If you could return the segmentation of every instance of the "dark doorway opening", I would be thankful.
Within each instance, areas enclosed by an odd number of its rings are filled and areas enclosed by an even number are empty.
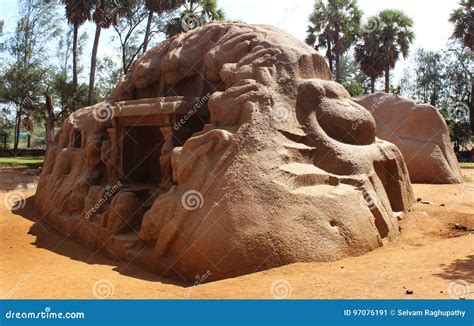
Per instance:
[[[403,203],[403,195],[401,191],[401,188],[398,183],[400,179],[398,173],[398,166],[396,160],[387,160],[389,161],[374,162],[374,168],[377,175],[381,181],[389,199],[392,211],[397,212],[404,210]]]
[[[72,148],[81,148],[82,142],[82,137],[81,131],[76,130],[76,131],[73,132],[72,139]]]
[[[162,177],[159,158],[163,142],[163,136],[160,131],[160,127],[148,126],[136,126],[132,127],[124,127],[122,157],[122,170],[125,183],[159,184]]]

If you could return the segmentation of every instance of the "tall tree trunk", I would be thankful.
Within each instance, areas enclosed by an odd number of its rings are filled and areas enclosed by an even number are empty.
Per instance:
[[[332,75],[334,71],[333,72],[333,67],[332,52],[332,48],[331,43],[328,39],[327,41],[328,46],[327,50],[327,54],[329,65],[330,70]]]
[[[148,46],[151,29],[151,26],[153,18],[153,11],[150,10],[148,16],[147,24],[145,34],[143,46],[143,53],[145,53],[147,49]]]
[[[93,49],[91,57],[90,79],[89,84],[88,105],[92,105],[93,100],[94,96],[94,89],[95,77],[97,61],[97,54],[100,36],[101,31],[101,27],[97,25],[94,41]]]
[[[390,68],[387,66],[385,69],[385,92],[388,93],[390,92]]]
[[[127,50],[125,45],[120,47],[122,48],[122,59],[123,71],[123,75],[126,75],[128,70],[129,66],[127,66],[126,57],[126,50]],[[133,60],[132,61],[133,63]]]
[[[471,77],[471,86],[470,105],[470,114],[469,112],[470,120],[470,125],[471,133],[473,133],[474,135],[474,77]]]
[[[14,145],[13,151],[14,150],[15,153],[18,149],[20,133],[21,115],[21,106],[19,105],[16,118],[15,130]],[[15,154],[16,156],[16,153]]]
[[[27,137],[27,148],[29,149],[31,146],[31,136],[28,132]]]
[[[375,93],[375,83],[376,79],[375,77],[371,77],[370,79],[371,91],[372,94]]]
[[[336,78],[336,82],[339,83],[341,82],[340,71],[340,53],[338,49],[336,49],[335,52],[335,60]]]
[[[55,118],[53,100],[51,96],[49,94],[45,93],[46,111],[47,111],[45,123],[45,135],[46,141],[48,146],[52,144],[54,141],[54,130]]]
[[[75,22],[73,29],[73,93],[75,96],[76,90],[77,92],[78,76],[78,32],[79,26]]]

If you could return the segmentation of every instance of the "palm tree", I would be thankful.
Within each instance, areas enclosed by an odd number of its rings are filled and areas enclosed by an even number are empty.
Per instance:
[[[149,11],[147,23],[144,40],[143,45],[143,53],[146,52],[148,46],[151,29],[152,22],[154,13],[156,13],[160,15],[166,12],[170,12],[175,10],[179,8],[183,4],[184,0],[145,0],[145,5],[148,11]]]
[[[95,0],[92,5],[93,10],[92,19],[96,26],[93,48],[91,56],[90,78],[89,82],[88,105],[92,105],[94,94],[94,89],[95,77],[97,62],[97,54],[100,36],[102,28],[106,29],[117,23],[117,19],[119,15],[126,15],[130,13],[131,7],[136,5],[133,1],[125,0]]]
[[[363,26],[361,30],[360,40],[356,43],[354,54],[355,60],[358,62],[363,73],[370,78],[371,88],[371,93],[375,93],[375,82],[377,78],[383,75],[384,71],[384,67],[382,63],[379,46],[377,41],[374,37],[372,31],[378,27],[377,21],[373,20],[368,20]]]
[[[383,74],[383,67],[377,64],[378,60],[377,56],[369,52],[362,46],[358,46],[355,50],[355,60],[360,64],[360,68],[364,74],[370,78],[370,85],[371,93],[375,93],[375,80]]]
[[[413,41],[415,36],[412,30],[413,24],[413,20],[402,11],[398,10],[387,9],[382,11],[376,16],[370,18],[368,21],[376,23],[376,28],[372,28],[369,32],[368,37],[373,38],[374,43],[373,48],[379,48],[377,55],[385,71],[385,92],[389,94],[390,86],[390,69],[394,68],[396,63],[400,57],[400,54],[404,58],[408,57],[409,48]]]
[[[459,4],[461,6],[452,12],[450,16],[449,21],[454,24],[454,31],[452,35],[453,39],[459,40],[467,47],[474,51],[474,8],[473,10],[474,2],[471,0],[461,0]]]
[[[91,2],[88,0],[61,0],[65,5],[66,17],[69,24],[73,25],[73,92],[75,93],[77,89],[78,79],[78,39],[79,27],[91,18]]]
[[[218,8],[217,0],[183,0],[181,5],[182,10],[179,17],[172,19],[168,24],[166,28],[166,33],[169,38],[180,33],[185,32],[203,25],[210,21],[219,20],[225,20],[225,14],[222,8]]]
[[[358,35],[362,12],[359,8],[356,0],[328,0],[327,4],[320,0],[317,0],[314,6],[314,9],[309,18],[311,24],[308,27],[306,43],[317,50],[321,47],[326,48],[326,53],[331,71],[333,71],[333,60],[335,60],[335,67],[336,81],[340,83],[340,57],[355,41]]]
[[[451,37],[452,39],[459,40],[463,45],[467,47],[472,51],[474,51],[474,11],[473,7],[474,5],[472,0],[461,0],[459,4],[461,6],[452,12],[450,16],[449,21],[454,24],[454,31]],[[470,117],[470,129],[474,134],[474,74],[468,70],[471,76]]]

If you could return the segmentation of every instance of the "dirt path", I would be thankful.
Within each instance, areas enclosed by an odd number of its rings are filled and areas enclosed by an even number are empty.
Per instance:
[[[299,263],[236,278],[187,287],[143,271],[133,266],[124,266],[59,235],[41,222],[33,223],[36,217],[30,203],[18,213],[12,212],[3,205],[7,193],[0,193],[0,287],[0,298],[92,298],[96,297],[129,298],[271,298],[275,296],[295,298],[450,298],[450,294],[474,298],[474,235],[468,229],[474,229],[474,182],[470,181],[460,185],[414,185],[415,195],[430,203],[417,202],[412,212],[405,216],[401,222],[402,232],[399,240],[366,255],[329,263]],[[463,173],[474,180],[474,169],[464,169]],[[33,195],[32,191],[25,191],[25,196]],[[414,294],[405,294],[408,289]]]

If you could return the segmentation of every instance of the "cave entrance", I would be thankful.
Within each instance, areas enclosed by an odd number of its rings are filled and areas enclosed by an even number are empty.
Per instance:
[[[81,131],[77,130],[75,130],[72,135],[71,147],[80,149],[82,146]]]
[[[400,179],[398,169],[398,163],[394,160],[390,160],[386,161],[378,161],[374,162],[374,168],[377,175],[381,181],[388,197],[391,207],[392,211],[397,212],[404,210],[404,206],[403,195],[401,190],[402,188],[398,185]]]
[[[162,177],[160,166],[160,154],[164,139],[159,127],[155,126],[133,126],[123,128],[122,157],[122,168],[123,178],[126,183],[137,184],[159,184]]]
[[[120,154],[118,162],[120,179],[124,184],[133,185],[130,189],[154,189],[156,185],[166,190],[172,185],[171,154],[174,147],[181,147],[192,134],[203,129],[204,125],[209,121],[208,117],[207,98],[198,101],[194,98],[178,97],[172,97],[150,98],[119,102],[115,103],[113,121],[109,133],[111,139],[116,139],[114,147],[115,152]]]

